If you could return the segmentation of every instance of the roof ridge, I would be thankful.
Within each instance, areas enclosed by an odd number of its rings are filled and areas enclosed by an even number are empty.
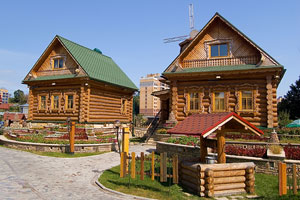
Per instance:
[[[102,54],[99,53],[89,48],[79,44],[63,37],[58,35],[55,36],[58,37],[60,39],[61,38],[68,41],[69,42],[70,42],[76,45],[86,49],[92,52],[96,53],[98,53],[94,55],[99,55],[112,59],[112,58],[106,55]]]

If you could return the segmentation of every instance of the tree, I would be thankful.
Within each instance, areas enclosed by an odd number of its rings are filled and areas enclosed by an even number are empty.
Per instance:
[[[138,93],[137,95],[133,96],[133,113],[135,116],[139,114],[139,105],[140,97]]]
[[[299,75],[299,80],[296,80],[295,84],[290,85],[290,89],[284,97],[282,101],[278,104],[278,112],[286,111],[286,112],[290,113],[290,119],[294,119],[293,120],[300,118],[300,77]]]
[[[14,92],[14,97],[13,101],[14,103],[25,104],[27,101],[27,99],[23,91],[19,89]]]

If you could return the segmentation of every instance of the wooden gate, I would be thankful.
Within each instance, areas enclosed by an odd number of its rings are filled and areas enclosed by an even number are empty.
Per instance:
[[[299,172],[299,168],[294,164],[287,168],[287,164],[285,163],[281,163],[280,161],[278,169],[279,171],[278,175],[279,181],[279,196],[286,195],[288,190],[293,190],[293,194],[297,194],[297,189],[300,188],[298,182]]]
[[[178,155],[175,155],[171,158],[168,157],[166,152],[160,154],[159,158],[155,158],[155,154],[153,151],[150,155],[150,157],[145,157],[144,151],[143,153],[142,151],[140,157],[136,156],[135,152],[132,152],[131,155],[124,152],[121,153],[120,170],[120,177],[124,179],[125,176],[130,174],[131,178],[134,179],[136,178],[136,175],[140,175],[140,179],[143,180],[145,175],[149,175],[154,182],[155,178],[156,177],[160,177],[160,182],[167,182],[168,178],[172,178],[174,184],[178,184]],[[150,172],[145,172],[145,161],[150,161],[151,163]],[[155,173],[155,163],[158,163],[156,162],[160,162],[159,173]],[[140,170],[136,172],[136,161],[140,161]],[[168,163],[171,164],[172,168],[172,174],[170,171],[168,174]]]

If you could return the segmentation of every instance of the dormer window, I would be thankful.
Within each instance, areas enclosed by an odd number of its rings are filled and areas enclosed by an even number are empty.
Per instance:
[[[210,45],[210,57],[226,57],[230,54],[227,53],[229,52],[228,47],[228,43],[224,43],[222,44],[218,44]]]
[[[51,63],[52,69],[56,70],[57,69],[61,69],[65,68],[66,56],[62,55],[57,55],[51,58]]]
[[[56,69],[63,68],[64,66],[64,59],[62,58],[56,58],[58,59],[54,59],[53,62],[53,68]]]

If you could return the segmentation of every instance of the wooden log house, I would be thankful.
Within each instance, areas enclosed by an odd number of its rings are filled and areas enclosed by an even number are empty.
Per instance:
[[[235,112],[256,126],[272,128],[278,126],[276,93],[278,85],[283,77],[285,71],[284,67],[224,18],[220,14],[216,13],[200,32],[196,33],[192,30],[191,37],[179,44],[181,48],[180,53],[166,69],[163,73],[164,81],[169,84],[170,88],[169,92],[152,94],[161,98],[162,108],[168,108],[162,110],[162,120],[167,120],[176,122],[181,121],[191,114],[200,113]]]
[[[128,123],[132,121],[132,113],[133,93],[138,90],[135,85],[111,58],[102,54],[100,50],[96,49],[92,50],[68,40],[60,36],[55,37],[32,68],[23,81],[23,83],[28,85],[29,89],[29,107],[28,120],[36,123],[65,122],[69,116],[73,122],[96,124],[103,123],[114,123],[115,119],[123,123]]]

